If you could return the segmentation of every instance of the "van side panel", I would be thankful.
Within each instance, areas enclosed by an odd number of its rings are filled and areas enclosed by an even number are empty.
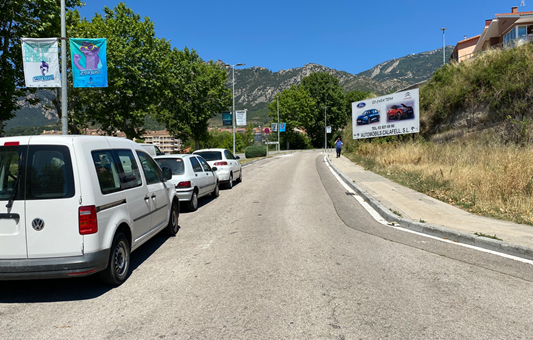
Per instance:
[[[77,173],[76,154],[72,144],[72,139],[64,139],[59,143],[55,141],[44,141],[39,138],[31,138],[28,165],[28,180],[32,183],[29,187],[27,196],[32,195],[31,199],[26,199],[26,226],[28,254],[28,258],[32,259],[41,258],[79,256],[83,254],[83,237],[79,232],[79,200],[78,189],[80,179],[73,174]],[[35,226],[39,222],[41,223],[40,227]]]

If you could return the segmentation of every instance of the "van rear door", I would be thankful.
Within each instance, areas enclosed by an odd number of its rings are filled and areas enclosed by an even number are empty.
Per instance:
[[[0,259],[23,259],[27,257],[25,218],[25,206],[22,198],[24,181],[23,180],[24,168],[23,164],[28,146],[20,141],[14,142],[8,141],[0,144]]]
[[[69,147],[65,145],[35,145],[31,143],[28,149],[25,175],[26,185],[25,197],[26,201],[26,233],[28,258],[40,258],[74,256],[83,255],[83,237],[79,232],[79,195],[75,195],[75,186],[74,165]]]

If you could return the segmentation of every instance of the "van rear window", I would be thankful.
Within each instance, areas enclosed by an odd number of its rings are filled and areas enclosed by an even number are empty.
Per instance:
[[[56,145],[33,145],[31,146],[4,146],[0,147],[0,200],[9,200],[13,193],[15,186],[17,187],[15,200],[56,199],[73,197],[75,193],[73,174],[70,153],[68,147]]]

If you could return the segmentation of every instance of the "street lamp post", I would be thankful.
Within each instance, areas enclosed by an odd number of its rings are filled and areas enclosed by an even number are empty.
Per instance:
[[[224,64],[225,67],[229,66],[232,67],[232,73],[233,77],[232,84],[232,88],[233,108],[232,115],[233,135],[233,155],[235,155],[235,124],[236,126],[235,118],[236,120],[235,113],[235,89],[234,91],[235,85],[235,78],[234,74],[235,66],[243,66],[246,64],[242,63],[232,65]]]
[[[441,28],[441,29],[443,32],[443,65],[446,64],[445,55],[445,32],[446,28]]]
[[[282,150],[281,149],[280,144],[280,125],[279,118],[279,99],[276,95],[277,103],[277,123],[278,141],[278,151]]]
[[[327,106],[324,107],[325,111],[324,117],[325,123],[325,139],[324,146],[325,144],[324,148],[326,149],[324,151],[326,154],[327,150],[327,127],[326,116],[326,112]]]

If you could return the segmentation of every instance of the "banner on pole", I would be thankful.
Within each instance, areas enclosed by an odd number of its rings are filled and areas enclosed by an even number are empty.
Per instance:
[[[277,123],[271,123],[271,131],[276,132],[277,132]]]
[[[24,69],[26,87],[61,87],[61,82],[59,69],[58,46],[58,38],[22,38],[23,67]]]
[[[230,112],[223,112],[222,115],[222,120],[223,126],[231,126],[233,125],[232,118],[232,113]]]
[[[105,38],[98,38],[94,39],[84,38],[70,38],[70,46],[72,66],[73,82],[73,86],[77,88],[86,87],[108,87],[107,71],[106,50],[107,46]]]
[[[286,123],[280,123],[280,130],[278,131],[282,132],[285,132],[286,130]]]
[[[237,110],[235,111],[236,115],[236,125],[239,126],[246,126],[246,115],[247,111],[245,110]]]

